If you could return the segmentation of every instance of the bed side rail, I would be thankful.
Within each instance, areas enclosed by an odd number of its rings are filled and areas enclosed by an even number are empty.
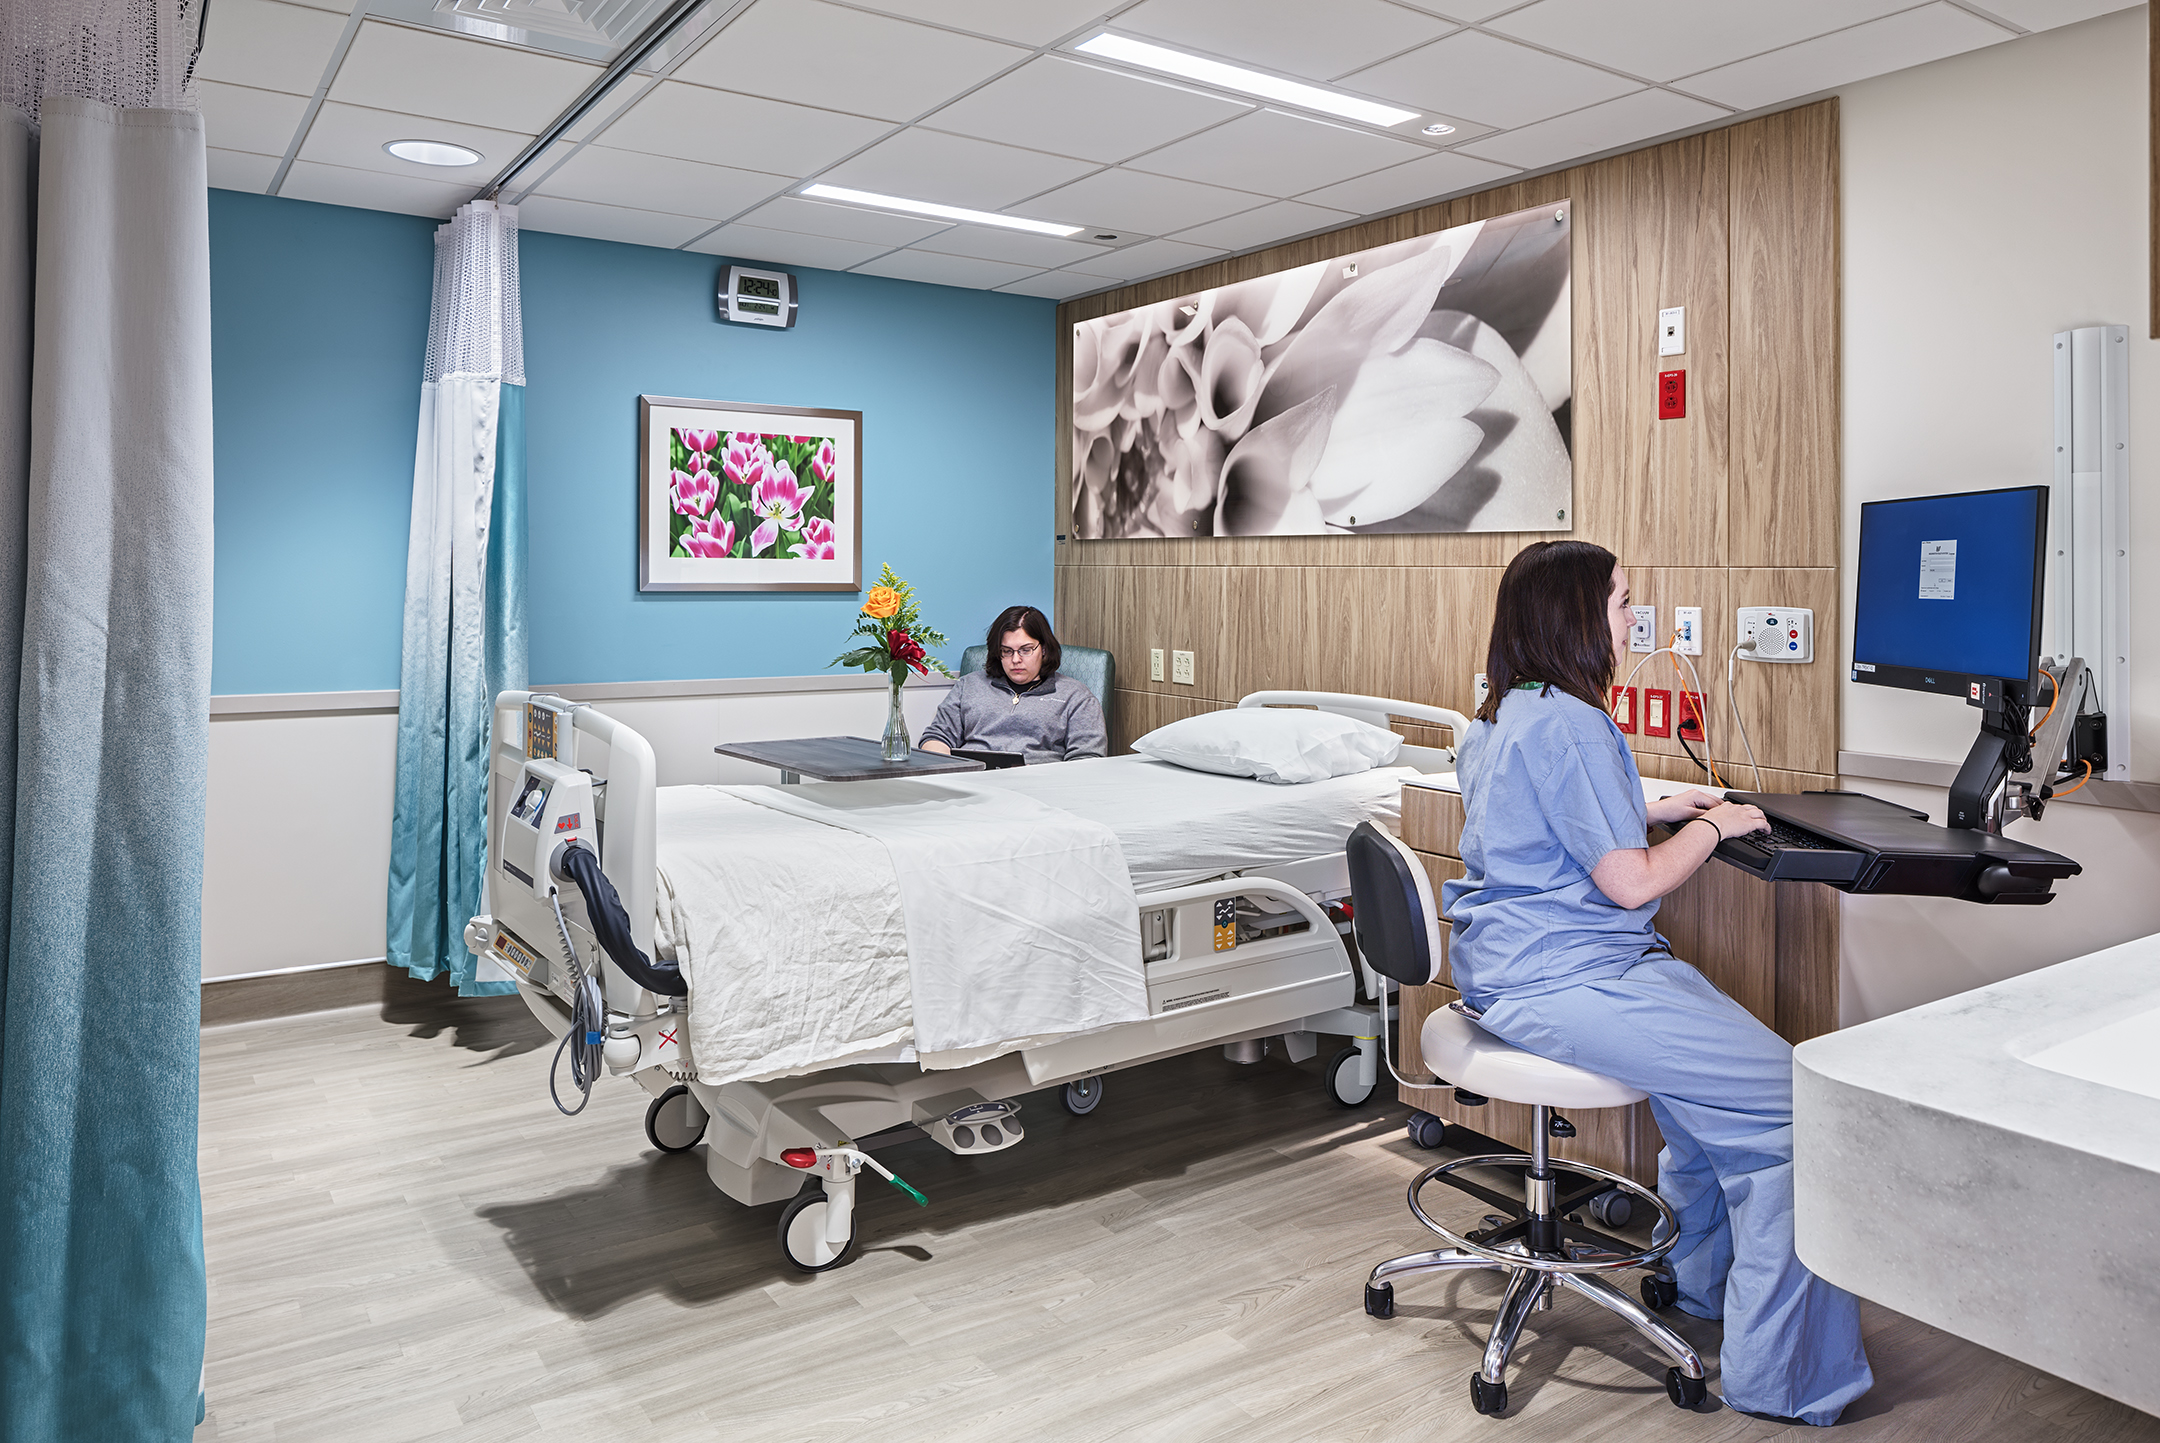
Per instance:
[[[1450,708],[1403,700],[1342,693],[1289,690],[1272,690],[1250,693],[1239,700],[1238,707],[1285,706],[1306,706],[1384,727],[1392,717],[1447,727],[1456,746],[1462,744],[1470,719]]]

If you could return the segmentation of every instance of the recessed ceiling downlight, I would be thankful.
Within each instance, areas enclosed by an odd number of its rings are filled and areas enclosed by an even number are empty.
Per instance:
[[[442,167],[467,167],[481,162],[484,157],[478,152],[463,146],[445,142],[415,139],[390,141],[382,146],[383,150],[394,157],[419,164]]]

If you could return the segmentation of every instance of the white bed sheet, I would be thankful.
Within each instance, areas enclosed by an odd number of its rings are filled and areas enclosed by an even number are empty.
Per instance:
[[[1136,890],[1156,890],[1239,870],[1339,852],[1358,823],[1370,819],[1390,831],[1399,830],[1401,786],[1423,775],[1411,767],[1387,767],[1312,783],[1284,785],[1202,772],[1133,754],[1094,760],[1013,768],[940,779],[946,783],[1008,789],[1107,825],[1118,835]]]

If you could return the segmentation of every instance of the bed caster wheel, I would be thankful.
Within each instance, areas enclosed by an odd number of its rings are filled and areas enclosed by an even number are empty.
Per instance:
[[[1360,1084],[1356,1077],[1359,1052],[1356,1047],[1348,1047],[1337,1053],[1328,1064],[1326,1072],[1327,1091],[1340,1106],[1354,1108],[1364,1105],[1373,1095],[1377,1086],[1377,1078],[1371,1083]]]
[[[1701,1378],[1690,1378],[1677,1367],[1672,1367],[1667,1370],[1666,1383],[1669,1397],[1676,1407],[1693,1410],[1702,1403],[1706,1395],[1706,1381]]]
[[[1588,1210],[1593,1220],[1603,1227],[1625,1228],[1633,1216],[1633,1203],[1628,1194],[1618,1189],[1612,1189],[1598,1195],[1591,1199]]]
[[[1644,1305],[1654,1312],[1662,1312],[1676,1305],[1678,1295],[1677,1284],[1670,1278],[1653,1274],[1643,1278],[1640,1289]]]
[[[668,1154],[689,1151],[701,1140],[710,1117],[685,1085],[677,1084],[657,1096],[649,1106],[645,1118],[645,1128],[649,1141],[658,1149]]]
[[[1470,1380],[1472,1401],[1475,1411],[1484,1415],[1497,1415],[1503,1413],[1507,1406],[1507,1389],[1504,1381],[1489,1383],[1482,1378],[1481,1374],[1473,1373]]]
[[[1446,1144],[1446,1125],[1442,1119],[1426,1112],[1415,1112],[1409,1120],[1407,1129],[1408,1137],[1415,1146],[1427,1150],[1437,1149]]]
[[[1089,1077],[1066,1084],[1062,1091],[1062,1101],[1067,1112],[1075,1116],[1084,1116],[1094,1111],[1101,1101],[1103,1093],[1103,1085],[1101,1077]]]
[[[1393,1317],[1395,1309],[1394,1295],[1391,1283],[1372,1284],[1368,1283],[1364,1291],[1364,1307],[1369,1316],[1380,1319]]]
[[[806,1189],[788,1204],[780,1217],[778,1230],[782,1248],[792,1266],[804,1272],[822,1272],[839,1266],[851,1258],[855,1238],[852,1217],[849,1235],[837,1248],[825,1239],[825,1223],[828,1198],[821,1184]]]

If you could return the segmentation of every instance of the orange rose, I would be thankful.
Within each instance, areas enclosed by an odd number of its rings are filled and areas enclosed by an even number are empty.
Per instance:
[[[871,589],[861,609],[863,613],[878,619],[886,619],[897,613],[901,605],[901,597],[892,587],[876,586]]]

